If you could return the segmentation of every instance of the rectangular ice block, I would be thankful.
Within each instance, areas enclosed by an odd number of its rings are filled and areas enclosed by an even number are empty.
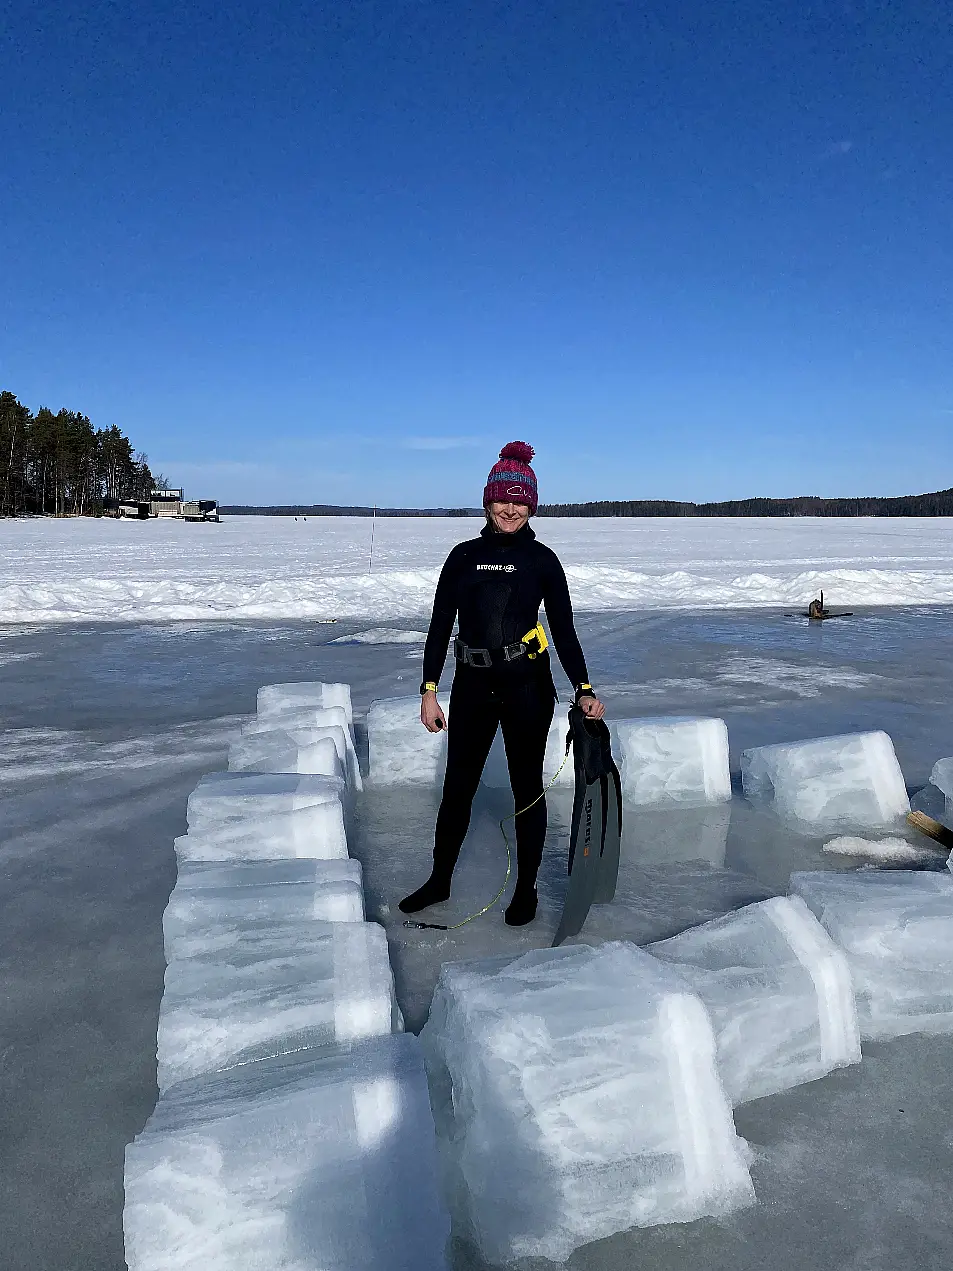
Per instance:
[[[439,1142],[447,1166],[448,1194],[457,1223],[475,1239],[485,1259],[494,1265],[529,1256],[564,1261],[574,1249],[622,1230],[726,1213],[755,1199],[727,1098],[716,1069],[714,1036],[705,1009],[668,968],[632,945],[623,942],[533,952],[516,960],[444,964],[422,1040],[427,1060]]]
[[[948,871],[863,870],[849,873],[807,872],[791,874],[791,890],[806,902],[836,943],[845,951],[853,979],[862,1037],[872,1039],[893,1037],[913,1033],[953,1033],[953,878]]]
[[[347,751],[342,728],[289,732],[280,730],[244,735],[229,744],[228,761],[230,771],[249,771],[319,775],[349,780],[346,767]]]
[[[339,726],[345,730],[353,747],[353,731],[350,712],[339,706],[332,707],[303,707],[266,715],[254,717],[242,724],[241,733],[245,735],[278,730],[289,731],[308,730],[322,727]]]
[[[727,727],[722,719],[713,718],[660,717],[609,721],[613,754],[620,771],[624,800],[631,805],[654,806],[694,806],[727,802],[731,797]]]
[[[339,798],[335,796],[327,802],[290,811],[205,823],[175,840],[175,848],[180,867],[187,861],[246,861],[297,858],[328,860],[346,859],[348,855],[343,806]]]
[[[349,723],[353,724],[353,716],[350,685],[345,683],[302,682],[265,685],[259,688],[257,696],[257,713],[260,718],[300,709],[330,707],[340,707],[346,712]]]
[[[410,783],[434,786],[442,782],[446,764],[446,735],[444,731],[434,734],[429,733],[420,722],[420,696],[376,700],[371,703],[367,717],[367,728],[369,755],[369,781],[378,786]]]
[[[187,821],[190,832],[203,831],[229,822],[258,821],[272,816],[340,802],[346,788],[344,781],[336,777],[265,773],[221,772],[204,776],[188,798]]]
[[[323,1053],[307,1050],[180,1083],[164,1093],[141,1134],[126,1148],[124,1230],[128,1271],[445,1271],[449,1222],[438,1195],[432,1113],[417,1038],[399,1034]]]
[[[319,920],[331,922],[364,922],[364,913],[361,866],[356,860],[296,860],[292,859],[222,865],[203,863],[183,864],[163,917],[166,960],[206,955],[229,949],[239,934]]]
[[[384,929],[373,923],[312,922],[261,923],[234,931],[230,948],[200,956],[174,959],[167,967],[158,1027],[158,1082],[161,1091],[176,1081],[301,1048],[328,1045],[387,1033],[399,1025]]]
[[[859,1062],[861,1057],[857,1014],[847,960],[801,900],[775,897],[689,929],[675,937],[648,946],[647,951],[669,963],[691,991],[701,997],[714,1026],[721,1077],[734,1105],[817,1079],[836,1068]]]
[[[904,818],[910,807],[904,779],[889,735],[880,731],[830,737],[750,749],[742,753],[741,764],[744,793],[749,800],[773,806],[778,815],[803,832],[828,832],[837,828],[885,826]]]
[[[947,818],[953,818],[953,757],[939,759],[933,767],[930,780],[932,785],[936,787],[943,793],[945,800],[945,810]]]

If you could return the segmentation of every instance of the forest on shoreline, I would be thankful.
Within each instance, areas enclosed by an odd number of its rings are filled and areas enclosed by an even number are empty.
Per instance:
[[[784,499],[756,498],[704,504],[661,500],[611,501],[539,505],[537,516],[544,517],[929,517],[953,516],[953,492],[953,488],[941,492],[892,498],[866,497],[844,498],[801,497]],[[314,504],[266,506],[224,505],[219,510],[224,514],[274,516],[319,516],[400,517],[483,516],[482,508],[428,509],[402,509]]]
[[[146,455],[134,450],[129,440],[115,424],[107,429],[94,429],[88,416],[65,408],[55,413],[43,406],[34,413],[9,391],[0,392],[0,516],[37,515],[68,516],[101,516],[105,499],[148,501],[154,488],[165,483],[163,477],[153,478]]]

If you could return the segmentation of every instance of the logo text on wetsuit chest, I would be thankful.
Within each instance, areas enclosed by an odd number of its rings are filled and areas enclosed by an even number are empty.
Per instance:
[[[505,572],[510,573],[515,572],[516,567],[511,564],[479,564],[475,567],[477,571]]]

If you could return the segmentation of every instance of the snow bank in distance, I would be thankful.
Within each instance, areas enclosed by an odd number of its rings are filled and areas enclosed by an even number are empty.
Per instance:
[[[371,521],[365,518],[228,517],[219,525],[181,522],[29,519],[0,521],[0,623],[224,619],[339,619],[381,622],[419,618],[426,624],[440,567],[452,545],[479,532],[477,518],[381,518],[376,523],[373,563],[369,557]],[[779,518],[775,519],[687,518],[546,518],[533,522],[539,538],[556,550],[564,564],[577,610],[792,606],[802,610],[821,588],[832,606],[953,603],[953,518]]]
[[[329,642],[333,644],[351,645],[366,644],[372,645],[387,644],[421,644],[426,641],[427,633],[423,631],[403,630],[388,628],[371,628],[351,635],[337,637]]]

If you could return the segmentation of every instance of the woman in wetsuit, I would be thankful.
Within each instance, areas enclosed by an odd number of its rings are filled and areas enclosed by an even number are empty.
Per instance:
[[[453,728],[448,730],[447,770],[436,824],[432,874],[424,885],[400,902],[400,910],[410,914],[449,898],[452,874],[469,825],[472,803],[497,727],[501,727],[516,809],[527,809],[516,817],[517,883],[504,920],[515,927],[533,921],[537,906],[536,879],[542,856],[547,821],[542,768],[556,697],[548,651],[536,652],[539,637],[532,638],[543,603],[553,645],[584,713],[594,719],[602,718],[606,709],[593,692],[576,632],[565,574],[555,553],[537,541],[528,519],[537,509],[537,483],[530,463],[535,451],[525,442],[513,442],[504,447],[489,476],[482,499],[488,520],[479,537],[456,545],[440,573],[424,655],[421,722],[432,733],[448,726],[436,694],[455,620],[459,621],[450,707]]]

